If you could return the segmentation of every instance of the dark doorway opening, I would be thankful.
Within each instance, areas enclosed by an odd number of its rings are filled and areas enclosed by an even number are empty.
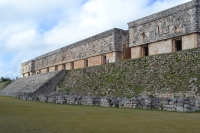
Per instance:
[[[143,47],[143,56],[149,56],[149,50],[148,46],[144,46],[146,47]]]
[[[175,50],[177,51],[181,51],[182,49],[182,40],[176,40],[175,43]]]
[[[55,69],[56,72],[58,70],[58,66],[56,64]]]
[[[88,67],[88,59],[86,59],[85,62],[85,67]]]
[[[74,69],[74,62],[72,62],[71,65],[71,69]]]
[[[107,64],[107,60],[106,56],[103,56],[103,64]]]
[[[48,73],[49,72],[49,68],[48,67],[46,72]]]
[[[62,66],[63,71],[64,70],[66,70],[66,65],[64,63]]]

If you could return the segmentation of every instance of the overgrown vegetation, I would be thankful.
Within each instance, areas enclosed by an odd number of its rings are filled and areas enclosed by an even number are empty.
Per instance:
[[[11,79],[10,78],[6,78],[2,77],[0,79],[0,90],[1,90],[7,86],[7,85],[11,83]]]
[[[68,71],[64,79],[60,82],[59,87],[63,91],[65,91],[69,94],[87,95],[102,96],[110,95],[122,97],[132,97],[141,93],[145,91],[154,93],[157,92],[185,92],[190,89],[197,88],[193,90],[199,93],[200,83],[200,48],[188,50],[173,53],[151,56],[132,60],[121,61],[123,62],[114,63],[98,66],[85,68],[83,69]]]
[[[1,77],[0,79],[0,83],[8,81],[12,81],[10,80],[12,79],[8,78]]]
[[[133,133],[131,132],[140,133],[146,133],[144,132],[153,133],[199,133],[200,113],[183,113],[169,112],[159,111],[151,110],[153,111],[134,109],[106,108],[102,107],[88,106],[82,106],[62,105],[50,104],[38,102],[33,102],[25,101],[9,97],[0,97],[0,133],[124,133]]]

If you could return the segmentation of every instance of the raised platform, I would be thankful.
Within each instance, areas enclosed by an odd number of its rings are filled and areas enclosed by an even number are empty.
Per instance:
[[[55,90],[56,88],[57,83],[64,77],[65,73],[65,71],[55,71],[57,72],[52,72],[45,74],[34,75],[29,77],[23,78],[21,78],[13,82],[4,88],[4,89],[0,91],[0,95],[5,96],[16,96],[20,94],[36,95],[45,94],[49,93]]]

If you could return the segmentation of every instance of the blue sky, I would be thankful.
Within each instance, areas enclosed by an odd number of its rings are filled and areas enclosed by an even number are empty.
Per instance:
[[[20,66],[22,62],[32,59],[42,54],[62,47],[99,33],[112,28],[128,29],[127,23],[132,21],[180,4],[190,1],[191,0],[0,0],[0,76],[9,77],[11,78],[20,77]]]

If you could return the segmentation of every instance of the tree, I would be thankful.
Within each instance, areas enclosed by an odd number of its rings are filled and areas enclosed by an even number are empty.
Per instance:
[[[12,79],[8,78],[1,77],[0,80],[0,82],[12,81],[10,80]]]

